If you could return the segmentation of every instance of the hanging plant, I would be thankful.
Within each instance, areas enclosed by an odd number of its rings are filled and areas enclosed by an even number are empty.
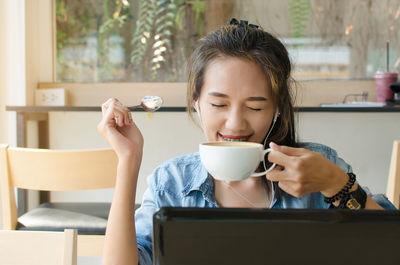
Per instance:
[[[204,24],[202,18],[202,13],[203,15],[206,10],[207,4],[204,0],[191,0],[193,1],[188,1],[195,16],[196,24],[200,35],[202,36],[204,33]]]
[[[289,3],[289,13],[292,31],[292,36],[295,38],[302,38],[307,37],[307,26],[309,19],[310,21],[311,2],[307,0],[290,0]],[[295,46],[300,46],[300,44],[296,44]]]
[[[146,52],[147,44],[151,36],[151,32],[153,27],[154,19],[156,13],[155,8],[156,10],[156,4],[157,0],[143,0],[139,2],[139,11],[138,18],[136,24],[136,30],[132,40],[133,49],[131,55],[131,61],[134,66],[140,65],[144,58]]]
[[[183,23],[186,6],[190,6],[195,15],[197,26],[202,29],[201,15],[205,12],[206,1],[198,0],[185,2],[185,0],[141,0],[139,4],[138,18],[136,24],[136,29],[132,41],[133,48],[131,54],[131,62],[136,69],[141,66],[145,68],[150,67],[151,71],[151,76],[153,80],[157,77],[158,71],[166,61],[167,53],[172,54],[172,48],[171,41],[174,36],[174,26],[179,30],[183,30]]]
[[[156,15],[157,18],[154,23],[154,43],[152,46],[152,55],[151,64],[152,76],[154,80],[157,74],[157,70],[161,67],[161,63],[165,61],[165,55],[167,50],[171,48],[171,44],[170,40],[172,37],[172,30],[178,9],[176,5],[173,0],[167,4],[166,1],[158,1],[158,4],[160,4],[164,7],[159,9]]]
[[[108,78],[111,78],[110,73],[113,66],[109,62],[108,55],[110,48],[109,38],[114,32],[117,28],[121,28],[127,21],[131,17],[129,16],[130,8],[130,3],[126,0],[114,0],[116,1],[103,0],[103,15],[104,19],[102,24],[99,27],[97,39],[98,41],[97,52],[99,60],[98,61],[98,70],[96,80],[104,80]]]

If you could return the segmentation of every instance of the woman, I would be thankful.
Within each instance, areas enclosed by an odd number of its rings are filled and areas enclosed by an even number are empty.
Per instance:
[[[102,105],[103,118],[98,127],[99,132],[105,137],[116,152],[119,159],[116,187],[107,227],[103,259],[104,264],[147,264],[152,264],[152,214],[163,206],[223,207],[282,208],[355,208],[378,209],[394,207],[382,196],[369,197],[357,184],[349,166],[330,148],[316,143],[296,143],[293,109],[290,92],[290,78],[291,66],[286,49],[279,40],[255,26],[232,19],[230,25],[223,27],[204,38],[192,57],[189,76],[187,100],[188,109],[195,108],[199,115],[205,136],[210,141],[247,141],[267,144],[273,149],[268,159],[279,166],[262,177],[227,183],[216,180],[209,175],[201,164],[198,153],[185,155],[168,161],[156,169],[148,179],[148,188],[144,195],[141,207],[134,215],[135,196],[138,173],[142,157],[143,137],[132,120],[130,111],[116,99],[110,99]]]

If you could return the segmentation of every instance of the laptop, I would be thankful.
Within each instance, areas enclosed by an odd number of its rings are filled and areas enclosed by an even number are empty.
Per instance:
[[[192,208],[164,207],[153,215],[153,259],[155,265],[218,265],[261,264],[286,265],[290,264],[323,265],[355,264],[372,265],[400,265],[400,211],[379,211],[365,210],[359,211],[339,210],[280,209],[255,210],[251,209],[209,208]]]

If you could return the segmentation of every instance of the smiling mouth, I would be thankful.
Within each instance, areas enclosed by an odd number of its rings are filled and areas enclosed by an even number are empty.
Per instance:
[[[247,140],[251,137],[250,136],[239,138],[229,138],[224,136],[220,134],[218,134],[221,138],[223,141],[232,142],[244,142],[249,141]]]

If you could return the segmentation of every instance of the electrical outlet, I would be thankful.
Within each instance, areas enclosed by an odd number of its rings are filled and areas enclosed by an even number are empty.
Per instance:
[[[36,106],[65,106],[66,104],[66,92],[64,88],[55,88],[53,89],[37,89],[35,92],[35,100]]]

